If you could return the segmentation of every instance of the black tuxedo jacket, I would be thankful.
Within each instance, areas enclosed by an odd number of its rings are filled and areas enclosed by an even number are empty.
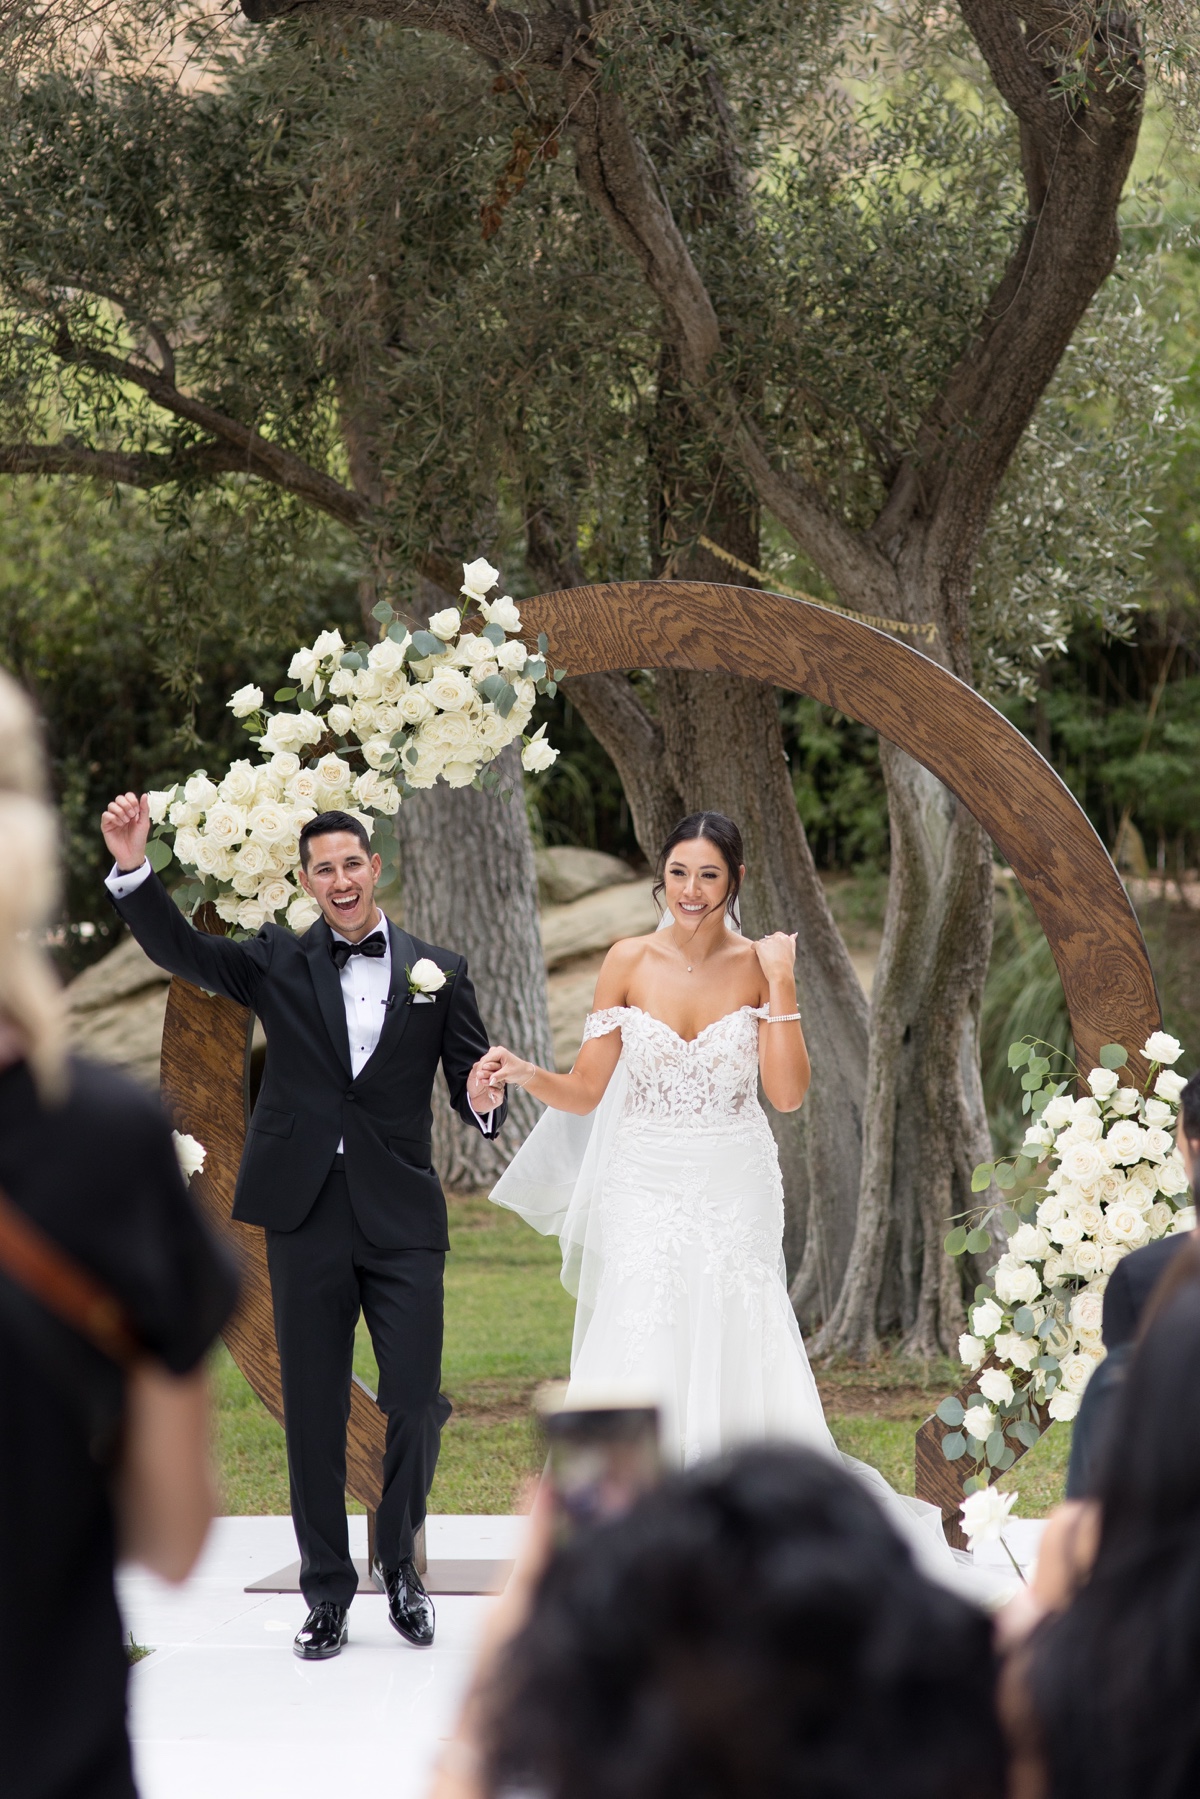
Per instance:
[[[1134,1340],[1138,1333],[1143,1312],[1154,1289],[1175,1257],[1191,1239],[1189,1233],[1169,1235],[1126,1255],[1112,1272],[1104,1295],[1102,1329],[1105,1346],[1110,1351]]]
[[[440,1060],[452,1104],[466,1123],[477,1125],[465,1093],[469,1070],[489,1045],[463,957],[415,939],[389,922],[391,953],[390,1001],[377,1048],[355,1079],[352,1071],[343,995],[327,924],[321,919],[300,937],[270,923],[248,940],[236,941],[196,931],[186,920],[154,874],[115,905],[150,958],[171,973],[256,1011],[269,1040],[264,1077],[248,1128],[232,1213],[236,1220],[277,1230],[294,1230],[305,1220],[329,1172],[340,1139],[344,1144],[345,1170],[355,1217],[370,1240],[382,1248],[448,1250],[445,1199],[431,1160],[431,1095]],[[451,977],[430,1004],[412,1003],[404,968],[428,956]],[[496,1109],[497,1126],[506,1114],[504,1104]]]

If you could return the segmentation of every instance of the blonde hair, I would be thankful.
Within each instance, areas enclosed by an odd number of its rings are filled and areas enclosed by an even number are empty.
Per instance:
[[[54,966],[39,938],[54,914],[59,892],[58,818],[46,800],[46,770],[39,723],[31,701],[16,681],[0,668],[0,1012],[18,1034],[43,1098],[60,1096],[65,1084],[66,1023],[63,996]]]

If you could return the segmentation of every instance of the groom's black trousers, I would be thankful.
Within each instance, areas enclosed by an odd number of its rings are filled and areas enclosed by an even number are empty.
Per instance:
[[[380,1370],[378,1401],[387,1418],[382,1497],[376,1516],[376,1548],[381,1563],[390,1568],[413,1553],[414,1533],[423,1522],[438,1457],[441,1429],[452,1408],[439,1391],[443,1325],[443,1251],[384,1249],[371,1243],[356,1222],[339,1156],[305,1221],[293,1231],[266,1230],[266,1247],[281,1368],[292,1515],[301,1554],[300,1587],[310,1607],[326,1600],[348,1606],[358,1587],[350,1554],[345,1506],[346,1443],[355,1324],[362,1308]]]

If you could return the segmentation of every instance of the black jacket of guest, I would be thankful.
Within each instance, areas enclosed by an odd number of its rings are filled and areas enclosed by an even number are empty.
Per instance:
[[[470,1068],[489,1046],[463,956],[417,940],[390,923],[391,984],[384,1024],[376,1049],[357,1077],[353,1077],[342,987],[331,953],[332,933],[322,919],[300,937],[270,923],[243,942],[201,933],[189,925],[154,875],[115,905],[152,961],[194,984],[255,1010],[268,1038],[265,1074],[249,1125],[235,1196],[234,1219],[287,1232],[304,1222],[328,1174],[340,1140],[344,1143],[345,1172],[353,1211],[369,1240],[383,1248],[445,1250],[449,1248],[444,1194],[431,1160],[432,1086],[440,1060],[453,1106],[467,1124],[477,1125],[465,1092]],[[430,1003],[413,1003],[404,971],[422,957],[430,958],[451,977]]]
[[[1102,1332],[1105,1347],[1110,1351],[1134,1340],[1140,1327],[1141,1318],[1151,1294],[1172,1261],[1191,1239],[1189,1233],[1169,1235],[1130,1253],[1119,1262],[1110,1276],[1103,1299]]]

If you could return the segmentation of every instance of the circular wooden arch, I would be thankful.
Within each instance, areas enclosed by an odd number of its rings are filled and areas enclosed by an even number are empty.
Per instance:
[[[522,603],[528,634],[547,633],[555,661],[573,674],[663,668],[729,672],[808,695],[873,728],[930,770],[976,817],[1003,853],[1033,906],[1059,969],[1081,1066],[1094,1065],[1105,1042],[1139,1045],[1161,1020],[1153,974],[1135,913],[1103,844],[1066,786],[1025,737],[979,695],[931,660],[880,630],[815,605],[753,589],[683,580],[576,587]],[[176,979],[171,985],[162,1050],[162,1093],[178,1124],[207,1145],[206,1171],[193,1182],[196,1196],[234,1251],[243,1275],[243,1301],[224,1335],[235,1360],[264,1404],[282,1422],[282,1403],[262,1231],[229,1218],[246,1123],[250,1014]],[[372,1511],[379,1499],[385,1421],[368,1389],[355,1379],[348,1439],[348,1488]]]

